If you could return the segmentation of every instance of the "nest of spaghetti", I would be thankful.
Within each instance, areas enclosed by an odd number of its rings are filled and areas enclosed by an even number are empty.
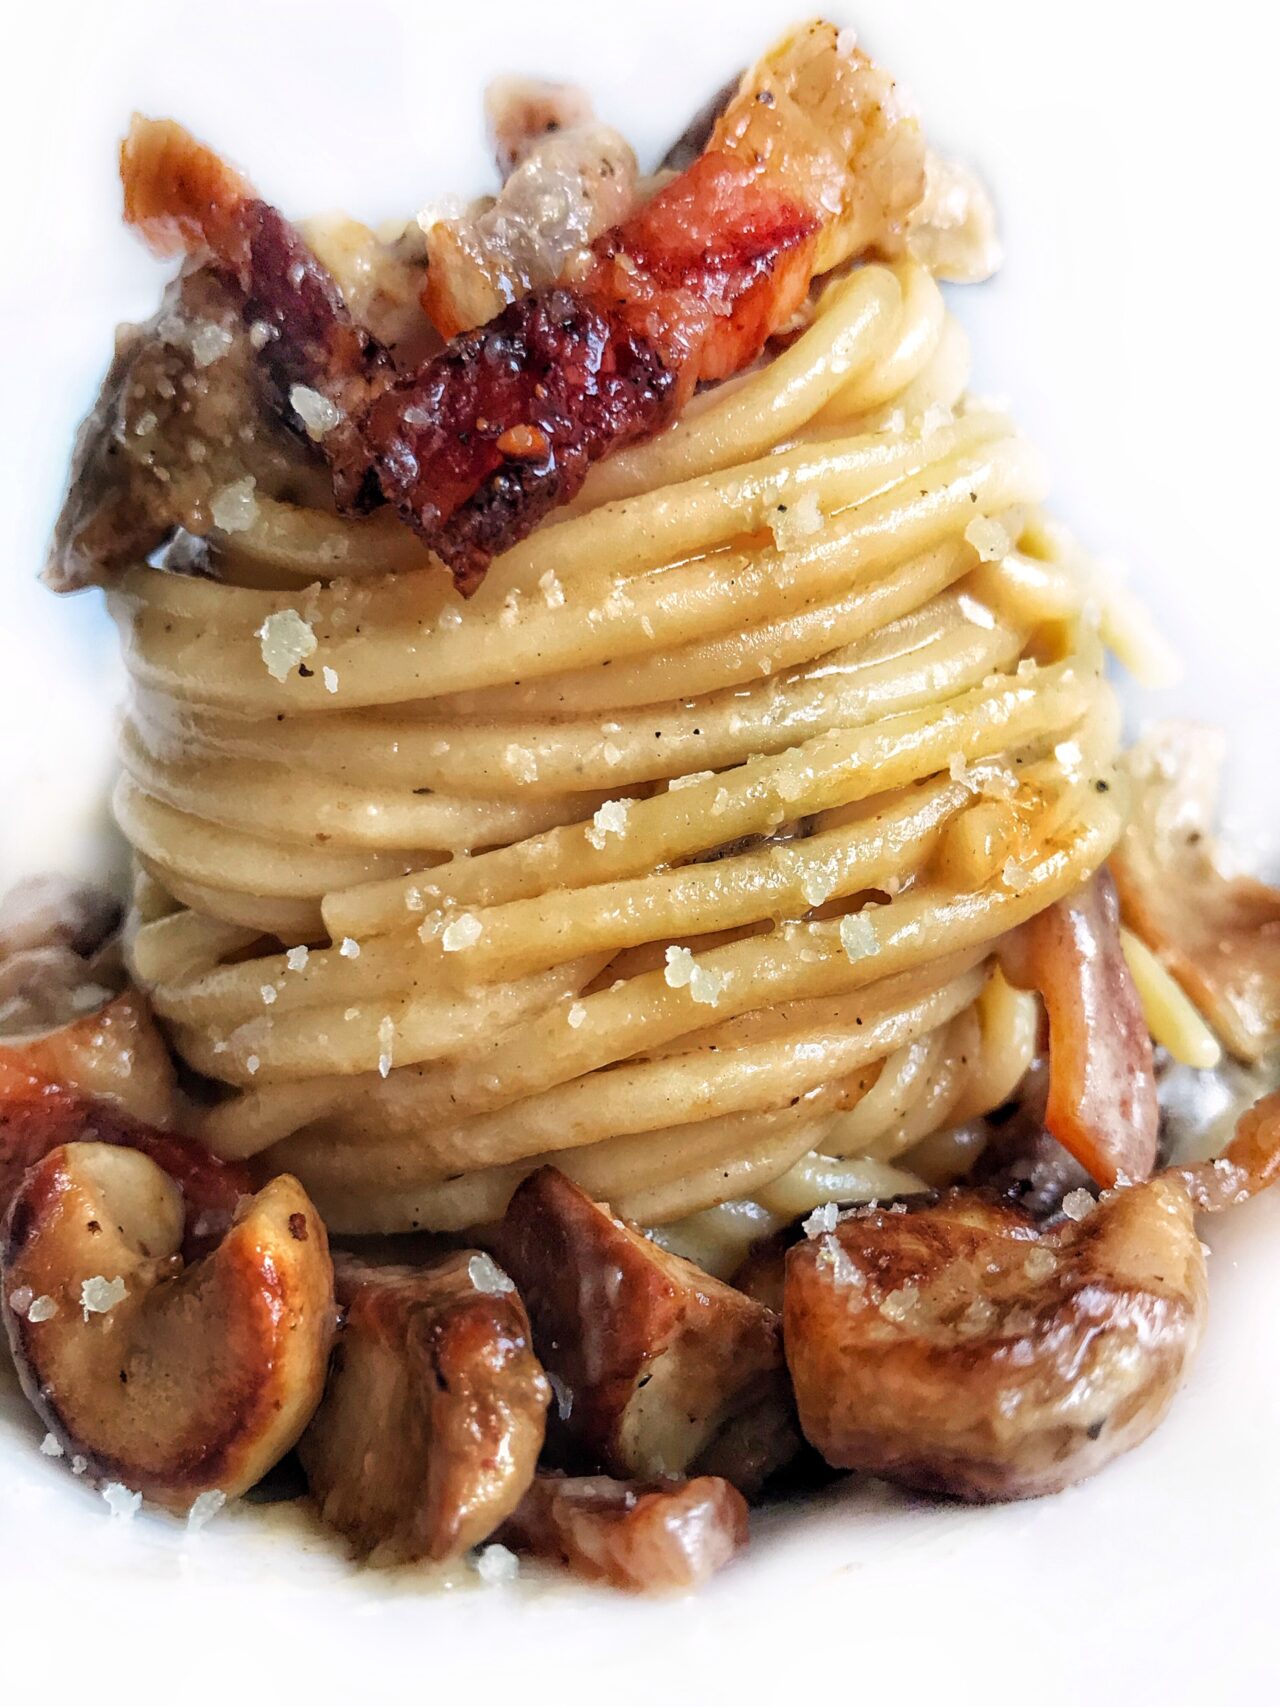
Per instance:
[[[204,1515],[295,1462],[318,1515],[372,1561],[459,1559],[498,1580],[527,1552],[630,1589],[690,1587],[746,1541],[748,1504],[849,1469],[972,1500],[1024,1497],[1065,1487],[1144,1438],[1164,1414],[1201,1337],[1206,1273],[1193,1215],[1252,1195],[1273,1175],[1278,1107],[1263,1096],[1280,1017],[1280,897],[1217,858],[1206,742],[1174,729],[1125,754],[1106,655],[1150,672],[1158,649],[1044,506],[1044,473],[1004,408],[970,393],[967,345],[938,282],[982,278],[997,258],[990,204],[971,174],[927,149],[915,113],[847,32],[819,22],[791,32],[713,105],[650,178],[576,91],[508,82],[490,102],[503,188],[482,204],[379,235],[344,220],[297,228],[177,125],[137,120],[121,153],[127,219],[158,252],[184,258],[155,321],[127,333],[81,440],[46,576],[57,589],[104,585],[131,679],[114,810],[135,855],[135,891],[119,937],[71,928],[92,906],[49,888],[12,904],[5,964],[3,1311],[23,1381],[59,1453],[111,1496]],[[1217,1163],[1194,1162],[1160,1098],[1178,1075],[1227,1074],[1241,1119]]]

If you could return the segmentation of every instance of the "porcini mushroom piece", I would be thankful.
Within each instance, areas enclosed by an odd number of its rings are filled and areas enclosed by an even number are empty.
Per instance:
[[[785,1387],[777,1316],[767,1308],[650,1241],[637,1229],[617,1219],[557,1170],[547,1167],[528,1177],[516,1191],[496,1239],[496,1249],[528,1307],[537,1354],[573,1396],[566,1427],[583,1449],[616,1475],[645,1477],[683,1475],[733,1419]]]
[[[487,1538],[518,1504],[534,1476],[551,1389],[532,1351],[528,1318],[515,1289],[489,1257],[464,1250],[420,1268],[397,1265],[378,1266],[344,1254],[336,1259],[337,1293],[345,1317],[325,1398],[299,1445],[299,1454],[323,1519],[351,1539],[360,1550],[387,1559],[451,1559]]]
[[[172,1062],[144,995],[131,987],[95,1010],[45,1033],[13,1040],[0,1047],[0,1061],[27,1070],[65,1088],[111,1101],[137,1120],[153,1126],[168,1126],[174,1115],[175,1077]]]
[[[332,1272],[325,1229],[301,1186],[291,1176],[278,1176],[244,1204],[217,1250],[186,1266],[178,1254],[183,1232],[182,1194],[164,1171],[139,1151],[98,1143],[72,1143],[53,1150],[32,1168],[9,1209],[0,1243],[3,1320],[25,1393],[66,1454],[83,1456],[96,1480],[122,1484],[173,1512],[187,1511],[198,1495],[218,1491],[230,1500],[250,1487],[294,1444],[320,1400],[335,1324]]]
[[[240,1199],[253,1191],[248,1168],[216,1158],[196,1141],[135,1120],[114,1102],[81,1094],[26,1067],[19,1052],[0,1050],[0,1217],[17,1192],[28,1169],[60,1146],[82,1142],[118,1145],[144,1152],[171,1177],[181,1191],[186,1217],[183,1255],[189,1259],[213,1247],[225,1233]]]
[[[704,1475],[687,1482],[623,1482],[604,1476],[573,1478],[539,1474],[502,1532],[502,1539],[515,1549],[562,1561],[578,1575],[636,1592],[685,1591],[699,1586],[747,1545],[748,1510],[742,1495],[724,1479]]]

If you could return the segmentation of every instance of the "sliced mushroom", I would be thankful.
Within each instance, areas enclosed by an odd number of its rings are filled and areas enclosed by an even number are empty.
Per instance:
[[[1199,1340],[1207,1300],[1204,1261],[1187,1192],[1178,1182],[1158,1179],[1107,1197],[1082,1223],[1068,1221],[1042,1234],[1024,1211],[961,1191],[912,1213],[859,1212],[820,1239],[794,1247],[788,1262],[784,1334],[803,1433],[830,1464],[973,1500],[1020,1498],[1052,1492],[1093,1473],[1150,1434],[1167,1410]]]
[[[1105,1187],[1147,1178],[1155,1164],[1159,1121],[1152,1042],[1121,944],[1119,902],[1111,877],[1103,870],[1080,891],[1037,914],[1005,947],[1005,963],[1012,983],[1040,991],[1049,1017],[1049,1081],[1045,1123],[1050,1133]]]
[[[1259,1060],[1280,1044],[1280,891],[1246,875],[1226,876],[1224,856],[1212,835],[1222,744],[1214,732],[1172,722],[1155,729],[1128,757],[1136,794],[1129,826],[1111,861],[1127,923],[1204,1012],[1216,1033],[1233,1053],[1249,1062]]]
[[[222,1243],[209,1255],[187,1266],[178,1254],[183,1232],[182,1194],[164,1171],[139,1151],[98,1143],[72,1143],[52,1151],[31,1170],[10,1208],[0,1245],[4,1322],[25,1394],[67,1454],[83,1456],[96,1480],[118,1482],[171,1511],[186,1511],[198,1495],[217,1491],[230,1500],[250,1487],[293,1445],[320,1401],[335,1323],[332,1268],[325,1229],[300,1184],[283,1174],[246,1200]]]
[[[566,1426],[580,1448],[615,1475],[648,1477],[681,1475],[697,1467],[700,1456],[734,1419],[786,1390],[777,1317],[770,1310],[646,1239],[639,1230],[615,1218],[554,1168],[542,1168],[518,1187],[496,1239],[496,1250],[528,1306],[537,1353],[569,1394]]]
[[[0,1216],[17,1193],[27,1170],[60,1146],[83,1142],[121,1146],[142,1151],[167,1173],[180,1190],[186,1221],[183,1255],[189,1258],[212,1248],[227,1231],[240,1199],[253,1191],[251,1175],[245,1166],[220,1160],[195,1141],[136,1120],[115,1102],[87,1096],[41,1074],[26,1064],[25,1052],[0,1049]]]
[[[424,1267],[377,1266],[343,1254],[337,1258],[337,1294],[345,1316],[324,1401],[300,1443],[299,1454],[323,1518],[363,1551],[387,1559],[451,1559],[484,1540],[515,1509],[534,1476],[551,1389],[532,1351],[528,1319],[515,1289],[488,1256],[463,1250]]]
[[[109,1101],[134,1118],[153,1126],[167,1126],[174,1115],[175,1079],[171,1058],[156,1026],[145,996],[130,988],[91,1012],[47,1032],[15,1039],[0,1048],[0,1060],[63,1087]]]
[[[502,1532],[502,1539],[517,1549],[562,1561],[581,1576],[627,1590],[654,1592],[688,1590],[700,1585],[745,1547],[748,1537],[748,1512],[743,1496],[725,1480],[706,1475],[687,1482],[624,1482],[601,1476],[577,1478],[539,1475]]]
[[[1193,1212],[1241,1202],[1280,1177],[1280,1097],[1277,1093],[1246,1114],[1224,1156],[1105,1195],[1095,1206],[1084,1192],[1070,1194],[1065,1207],[1076,1215],[1043,1228],[1021,1208],[961,1189],[909,1212],[853,1211],[830,1233],[794,1246],[787,1260],[784,1340],[804,1435],[831,1464],[974,1500],[1011,1499],[1056,1491],[1091,1474],[1145,1438],[1165,1415],[1200,1340],[1207,1302],[1204,1259]]]

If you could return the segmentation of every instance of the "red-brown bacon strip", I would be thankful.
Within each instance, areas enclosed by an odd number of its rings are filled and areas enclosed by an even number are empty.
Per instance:
[[[701,381],[724,378],[752,360],[801,303],[813,275],[869,247],[891,248],[924,190],[924,150],[917,123],[895,100],[893,84],[829,24],[810,24],[788,36],[750,72],[712,134],[709,149],[637,213],[593,242],[582,274],[514,302],[485,327],[463,335],[416,373],[393,379],[385,353],[350,318],[335,285],[290,226],[231,170],[174,124],[137,120],[121,154],[127,217],[159,252],[198,255],[237,281],[248,318],[270,330],[262,353],[282,408],[298,384],[318,393],[337,411],[338,422],[320,436],[341,507],[358,511],[386,498],[447,564],[464,594],[474,591],[494,554],[524,537],[545,514],[577,493],[593,461],[660,429]]]
[[[1110,875],[1103,871],[1075,895],[1048,908],[1025,925],[1008,954],[1008,971],[1016,983],[1039,990],[1048,1012],[1050,1080],[1045,1123],[1052,1134],[1104,1187],[1148,1178],[1155,1163],[1159,1121],[1152,1044],[1120,943],[1118,898]]]

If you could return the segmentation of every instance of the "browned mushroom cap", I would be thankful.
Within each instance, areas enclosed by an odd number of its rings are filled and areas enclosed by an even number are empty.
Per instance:
[[[175,1078],[171,1059],[143,994],[132,987],[90,1013],[41,1034],[14,1039],[0,1047],[0,1060],[35,1074],[62,1087],[110,1101],[136,1119],[154,1126],[167,1126],[174,1114]]]
[[[1020,1498],[1055,1491],[1092,1473],[1146,1437],[1164,1416],[1198,1343],[1207,1303],[1204,1260],[1186,1187],[1179,1179],[1163,1176],[1103,1198],[1080,1223],[1069,1219],[1042,1233],[1024,1211],[962,1191],[910,1213],[856,1212],[823,1237],[796,1245],[787,1258],[785,1340],[803,1433],[831,1464],[974,1500]]]
[[[528,1307],[539,1357],[566,1386],[567,1428],[586,1451],[616,1475],[649,1477],[684,1474],[733,1419],[773,1399],[785,1387],[778,1319],[770,1310],[646,1239],[639,1230],[616,1219],[557,1170],[544,1167],[521,1184],[512,1199],[495,1245]]]
[[[746,1546],[749,1531],[746,1501],[727,1481],[707,1475],[687,1482],[625,1482],[602,1476],[575,1478],[539,1475],[502,1532],[502,1539],[516,1549],[560,1560],[581,1576],[627,1590],[650,1592],[689,1590],[701,1584]]]
[[[281,1175],[245,1203],[216,1251],[185,1268],[178,1253],[183,1231],[182,1194],[160,1167],[138,1151],[96,1143],[72,1143],[54,1150],[33,1167],[10,1208],[0,1245],[4,1320],[24,1391],[66,1452],[84,1456],[95,1478],[119,1482],[172,1511],[186,1510],[201,1493],[218,1491],[229,1499],[247,1490],[293,1445],[321,1397],[335,1321],[332,1274],[325,1228],[297,1180]]]
[[[551,1389],[531,1349],[528,1317],[511,1283],[486,1255],[464,1250],[424,1267],[376,1266],[342,1254],[337,1260],[337,1290],[345,1318],[325,1399],[298,1446],[300,1455],[323,1518],[361,1548],[389,1559],[450,1559],[480,1542],[513,1510],[534,1477]]]

